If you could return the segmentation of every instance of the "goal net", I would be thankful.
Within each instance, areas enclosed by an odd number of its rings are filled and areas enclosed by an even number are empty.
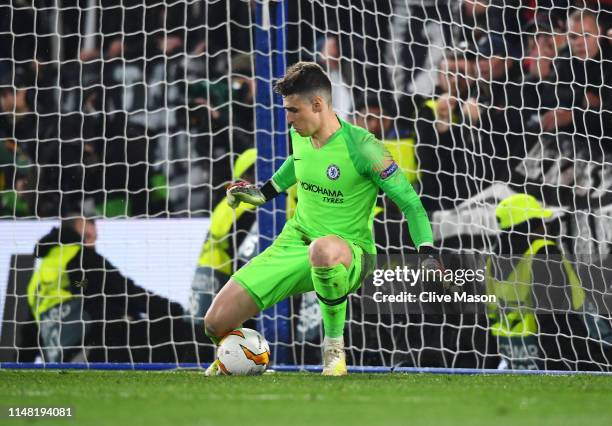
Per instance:
[[[328,73],[333,87],[333,106],[339,118],[366,128],[385,145],[420,196],[429,216],[439,257],[452,277],[442,283],[410,285],[388,279],[380,286],[370,279],[350,298],[345,336],[349,364],[361,367],[418,367],[609,371],[612,364],[611,271],[612,217],[612,7],[605,1],[389,0],[282,1],[58,0],[53,2],[13,0],[0,8],[0,362],[35,362],[207,364],[213,358],[213,346],[203,334],[203,314],[231,274],[270,244],[299,203],[293,190],[260,208],[231,210],[224,199],[226,186],[237,179],[263,184],[292,152],[281,99],[271,89],[289,65],[301,60],[318,62]],[[244,325],[261,331],[271,344],[273,363],[301,367],[321,364],[322,322],[316,294],[308,293],[278,304]],[[378,252],[374,268],[382,274],[399,266],[420,269],[405,219],[395,205],[381,194],[374,212],[374,234]],[[482,278],[469,287],[460,269]],[[385,297],[413,294],[416,302]]]

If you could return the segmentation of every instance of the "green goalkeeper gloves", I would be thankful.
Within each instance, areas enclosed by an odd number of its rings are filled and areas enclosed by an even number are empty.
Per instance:
[[[241,202],[244,202],[255,206],[259,206],[263,204],[267,201],[266,198],[258,187],[243,181],[242,181],[240,182],[234,183],[227,188],[226,195],[229,206],[234,209],[238,207]]]

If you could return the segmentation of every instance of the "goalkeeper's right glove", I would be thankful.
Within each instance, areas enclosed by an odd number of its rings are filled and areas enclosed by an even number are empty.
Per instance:
[[[227,202],[231,208],[237,208],[241,202],[244,202],[255,206],[259,206],[265,203],[268,200],[257,186],[242,181],[231,184],[226,191]]]

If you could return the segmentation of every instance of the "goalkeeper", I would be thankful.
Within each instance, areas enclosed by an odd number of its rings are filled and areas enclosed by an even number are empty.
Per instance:
[[[377,253],[372,235],[373,211],[379,187],[396,203],[407,218],[411,237],[420,253],[433,252],[432,230],[427,215],[418,196],[382,143],[366,130],[339,119],[332,108],[331,82],[320,66],[310,62],[299,62],[288,69],[286,74],[276,85],[274,91],[282,95],[288,121],[293,152],[269,181],[259,188],[243,182],[232,185],[227,191],[228,202],[235,208],[243,201],[258,207],[297,183],[297,210],[272,245],[235,273],[215,298],[204,319],[206,333],[216,344],[225,335],[259,312],[293,295],[315,291],[320,303],[324,328],[323,374],[337,376],[347,374],[343,335],[348,295],[358,289],[368,270],[366,257]],[[207,370],[206,375],[220,374],[216,361]]]

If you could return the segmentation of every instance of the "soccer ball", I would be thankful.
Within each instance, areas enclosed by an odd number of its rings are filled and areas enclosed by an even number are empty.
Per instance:
[[[246,328],[242,328],[231,332],[221,340],[217,353],[217,359],[219,363],[219,368],[223,375],[259,375],[263,374],[269,365],[270,355],[269,344],[261,334],[254,330]]]

